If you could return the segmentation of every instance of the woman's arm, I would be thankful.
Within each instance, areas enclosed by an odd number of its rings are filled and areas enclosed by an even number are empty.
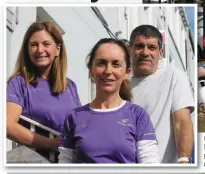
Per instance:
[[[61,136],[61,141],[60,145],[58,149],[60,153],[58,157],[59,160],[58,163],[75,163],[76,161],[76,156],[74,148],[76,146],[72,143],[73,137],[73,133],[72,129],[73,127],[72,112],[69,116],[68,115],[64,121],[64,123]]]
[[[26,145],[27,146],[31,146],[35,148],[44,148],[48,149],[57,150],[58,147],[60,143],[60,137],[56,137],[55,139],[50,139],[48,138],[35,133],[26,128],[22,126],[18,123],[20,116],[22,112],[22,106],[12,102],[7,102],[7,137],[13,141],[17,142],[17,143]]]
[[[143,163],[147,164],[152,163],[160,163],[159,152],[158,148],[158,144],[154,128],[152,122],[148,113],[145,109],[141,108],[140,109],[138,113],[137,126],[136,128],[137,130],[136,146],[137,160],[138,163]],[[137,114],[136,112],[135,114]]]

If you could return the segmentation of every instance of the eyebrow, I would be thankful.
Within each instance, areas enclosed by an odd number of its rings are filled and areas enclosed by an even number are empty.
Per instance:
[[[107,60],[103,58],[98,58],[100,59],[96,59],[96,61],[107,61]],[[115,59],[113,60],[111,61],[114,62],[112,61],[123,63],[121,60]]]
[[[113,62],[117,62],[122,63],[124,62],[120,60],[113,60]]]
[[[38,42],[34,40],[32,41],[32,40],[28,42],[30,43],[38,43]],[[43,41],[43,43],[46,42],[51,42],[51,40],[47,40]]]
[[[154,44],[150,44],[138,43],[133,44],[136,46],[137,45],[142,46],[143,45],[144,46],[145,45],[158,47],[159,46]]]

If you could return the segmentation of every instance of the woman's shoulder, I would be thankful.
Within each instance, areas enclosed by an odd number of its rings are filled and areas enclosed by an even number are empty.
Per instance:
[[[88,104],[81,106],[76,108],[71,111],[68,117],[68,118],[72,118],[72,120],[81,119],[83,117],[85,117],[90,114]]]
[[[76,88],[76,84],[72,79],[68,78],[67,79],[67,84],[69,88],[74,88],[72,87]]]
[[[135,109],[139,110],[137,109],[141,110],[142,109],[143,111],[144,108],[137,104],[135,104],[131,102],[127,101],[127,107],[131,110],[137,110]]]
[[[25,80],[24,80],[23,76],[19,75],[15,75],[17,76],[14,76],[9,79],[8,84],[10,83],[17,84],[23,84],[24,85],[25,84]]]
[[[74,109],[73,109],[72,113],[76,114],[74,115],[81,113],[79,114],[83,113],[84,115],[84,113],[89,111],[89,104],[85,104],[85,105],[78,107]]]
[[[66,80],[67,78],[67,83],[70,84],[75,84],[75,82],[71,79],[67,77]]]
[[[131,112],[135,114],[139,114],[142,115],[147,114],[147,111],[141,106],[140,105],[129,102],[127,102],[127,107],[129,110]]]

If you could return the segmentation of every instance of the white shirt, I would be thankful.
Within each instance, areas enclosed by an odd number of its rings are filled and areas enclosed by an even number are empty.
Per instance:
[[[158,69],[155,73],[146,77],[138,78],[131,78],[131,86],[132,90],[133,98],[132,102],[141,106],[145,108],[149,113],[155,129],[158,142],[159,151],[160,155],[160,159],[162,163],[176,163],[178,156],[175,143],[174,134],[173,124],[171,115],[176,111],[187,107],[191,107],[190,108],[192,112],[194,108],[194,103],[188,79],[184,73],[178,69],[177,69],[170,66],[166,67],[162,67]]]

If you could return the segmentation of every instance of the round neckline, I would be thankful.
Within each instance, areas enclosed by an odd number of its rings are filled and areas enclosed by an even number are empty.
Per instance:
[[[97,109],[89,107],[89,104],[87,104],[88,109],[91,111],[98,113],[104,113],[113,112],[118,110],[122,108],[127,102],[128,101],[124,100],[123,103],[116,107],[107,109]]]

